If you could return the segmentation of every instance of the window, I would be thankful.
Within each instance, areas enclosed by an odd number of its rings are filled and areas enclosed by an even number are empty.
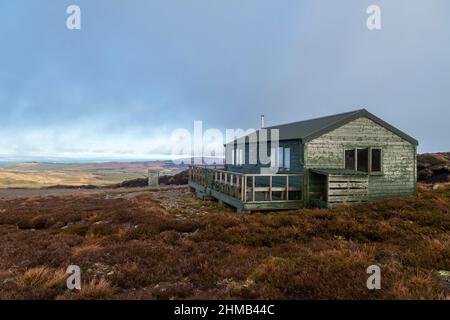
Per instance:
[[[382,172],[382,150],[379,148],[357,148],[353,149],[345,149],[345,169],[356,170],[362,172],[374,172],[378,173]]]
[[[290,169],[290,147],[285,147],[284,150],[284,168],[288,170]]]
[[[371,172],[381,172],[381,149],[372,149],[371,152]]]
[[[283,168],[283,161],[284,163],[283,158],[284,158],[283,155],[283,147],[281,146],[279,146],[278,151],[278,158],[277,167],[279,168]]]
[[[355,149],[348,149],[350,150],[345,150],[345,168],[348,169],[355,170],[356,166]]]
[[[290,147],[286,147],[280,146],[278,147],[278,151],[277,153],[275,148],[271,148],[271,167],[273,168],[277,168],[289,170],[290,168]]]
[[[244,150],[240,148],[237,148],[236,151],[236,165],[241,166],[244,164]]]
[[[369,148],[364,148],[366,149],[357,149],[357,171],[365,172],[369,172]]]
[[[272,168],[276,168],[277,166],[277,156],[275,150],[276,150],[275,148],[271,148],[271,152],[270,167]]]

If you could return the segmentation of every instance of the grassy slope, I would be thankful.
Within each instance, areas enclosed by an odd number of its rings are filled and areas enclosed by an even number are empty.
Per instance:
[[[228,213],[214,203],[195,200],[187,193],[178,189],[150,193],[113,195],[109,196],[85,195],[1,201],[0,209],[0,299],[19,298],[69,299],[74,298],[132,298],[165,299],[173,298],[320,299],[347,298],[370,299],[449,299],[449,290],[439,279],[437,270],[450,270],[450,188],[433,191],[422,191],[416,196],[332,210],[326,209],[303,210],[290,212],[247,215]],[[61,284],[61,272],[70,264],[77,264],[82,268],[85,287],[80,293],[66,292]],[[366,268],[372,264],[380,264],[382,272],[382,290],[370,291],[366,288]]]

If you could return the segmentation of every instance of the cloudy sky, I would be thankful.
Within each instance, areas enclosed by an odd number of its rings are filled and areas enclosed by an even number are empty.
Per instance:
[[[171,146],[167,141],[174,129],[181,128],[192,130],[194,120],[202,120],[205,128],[250,128],[259,126],[259,114],[266,114],[266,124],[271,125],[357,109],[363,107],[420,140],[419,151],[450,151],[450,4],[447,0],[342,0],[126,0],[1,0],[0,5],[0,155],[3,159],[15,157],[126,158],[147,158],[170,154]],[[366,9],[371,4],[380,5],[382,12],[382,31],[369,31],[366,26]],[[69,31],[66,27],[66,8],[73,3],[79,5],[82,13],[82,30]]]

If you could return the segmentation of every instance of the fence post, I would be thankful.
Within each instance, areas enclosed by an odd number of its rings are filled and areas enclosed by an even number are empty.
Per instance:
[[[228,175],[225,171],[224,187],[224,192],[227,193],[228,191]]]
[[[244,189],[243,193],[244,191],[244,196],[243,201],[244,203],[247,202],[247,175],[244,175],[244,181],[243,179],[244,186],[243,190]]]
[[[273,181],[272,177],[273,179],[272,175],[270,175],[269,180],[269,200],[272,201],[272,187]]]
[[[252,178],[252,201],[255,202],[255,197],[256,193],[255,189],[256,185],[256,176],[253,175]]]
[[[289,200],[289,175],[287,175],[286,178],[286,200]]]

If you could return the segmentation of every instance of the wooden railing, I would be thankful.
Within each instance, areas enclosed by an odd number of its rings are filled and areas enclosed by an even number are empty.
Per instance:
[[[239,200],[244,203],[255,202],[263,202],[267,201],[271,202],[280,201],[295,201],[302,200],[302,192],[303,174],[245,174],[217,169],[203,166],[191,166],[189,170],[189,180],[195,183],[210,189],[230,196]]]

